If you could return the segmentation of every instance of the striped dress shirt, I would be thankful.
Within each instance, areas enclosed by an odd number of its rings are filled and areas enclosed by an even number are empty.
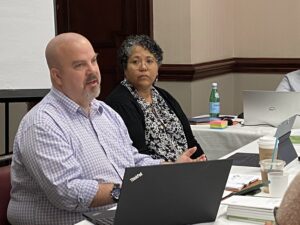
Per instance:
[[[83,219],[82,212],[100,209],[89,207],[98,189],[98,184],[107,182],[112,183],[121,183],[126,167],[160,164],[160,160],[154,160],[149,156],[141,154],[133,147],[126,127],[120,116],[106,104],[96,99],[92,101],[89,116],[84,112],[81,107],[56,89],[52,88],[48,95],[44,99],[25,115],[20,124],[15,140],[11,175],[12,181],[11,199],[8,209],[8,217],[11,224],[38,225],[61,225],[73,224]]]

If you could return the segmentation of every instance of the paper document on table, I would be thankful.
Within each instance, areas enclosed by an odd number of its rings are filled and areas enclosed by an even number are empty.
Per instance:
[[[256,175],[237,174],[230,174],[227,181],[225,189],[229,191],[238,191],[253,183],[254,182],[258,181],[260,178],[260,176]]]
[[[211,122],[210,121],[210,117],[192,117],[194,118],[189,118],[189,122],[191,123],[195,123],[195,124],[199,123],[203,123],[203,124]]]
[[[222,199],[226,199],[225,198],[232,195],[232,191],[230,191],[224,190],[222,197]]]
[[[260,197],[256,196],[247,196],[235,195],[222,201],[222,204],[233,206],[235,206],[239,208],[254,208],[259,209],[272,210],[273,212],[274,207],[278,207],[280,205],[281,199],[281,198]]]
[[[274,217],[273,212],[274,207],[278,207],[280,205],[281,199],[279,198],[258,197],[250,196],[241,196],[235,195],[224,200],[223,200],[221,204],[228,205],[227,212],[227,217],[229,220],[242,221],[250,222],[252,223],[263,224],[267,221],[274,221]]]
[[[117,206],[118,205],[114,206],[108,209],[109,210],[116,210],[117,208]]]
[[[207,115],[202,115],[189,118],[189,122],[192,124],[208,124],[212,119],[210,116],[206,114]],[[221,120],[230,119],[232,120],[237,118],[237,116],[233,115],[221,115],[217,118],[215,118],[212,120]]]

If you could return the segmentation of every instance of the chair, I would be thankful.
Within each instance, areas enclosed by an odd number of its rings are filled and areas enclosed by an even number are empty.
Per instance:
[[[0,224],[3,225],[9,225],[9,223],[7,219],[7,209],[10,198],[11,183],[10,180],[10,165],[6,165],[8,166],[4,166],[0,167]]]

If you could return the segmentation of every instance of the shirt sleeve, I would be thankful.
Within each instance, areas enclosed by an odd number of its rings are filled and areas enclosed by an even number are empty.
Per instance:
[[[55,129],[47,124],[37,124],[30,127],[20,135],[19,144],[22,157],[26,168],[30,174],[38,184],[49,200],[53,205],[61,209],[72,211],[83,211],[87,209],[92,201],[98,190],[98,181],[86,179],[82,176],[82,169],[74,154],[75,154],[70,142],[59,127]]]
[[[128,130],[122,118],[116,112],[116,117],[118,121],[120,128],[122,131],[122,139],[126,141],[126,144],[131,152],[134,160],[135,166],[141,166],[156,165],[161,164],[162,159],[154,159],[150,156],[145,154],[138,153],[140,152],[132,145],[133,143],[129,135]]]
[[[276,87],[276,91],[281,92],[279,91],[287,92],[291,91],[291,86],[289,80],[287,76],[284,76],[282,80],[279,84],[277,88]]]

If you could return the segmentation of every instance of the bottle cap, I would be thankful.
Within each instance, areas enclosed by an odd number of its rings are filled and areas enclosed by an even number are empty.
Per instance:
[[[212,86],[215,87],[217,86],[217,83],[213,82],[215,83],[212,83]]]

